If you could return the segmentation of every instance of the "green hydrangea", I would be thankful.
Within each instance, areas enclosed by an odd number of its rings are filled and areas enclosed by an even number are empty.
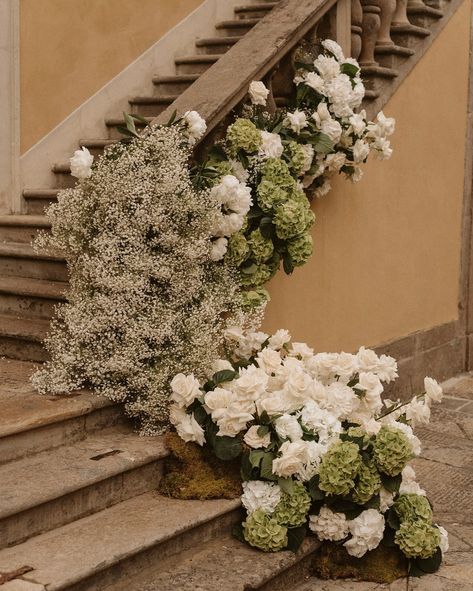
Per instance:
[[[276,185],[271,181],[264,179],[259,183],[257,190],[257,198],[258,204],[264,212],[269,213],[276,207],[288,199],[288,194],[286,190]]]
[[[233,173],[232,167],[229,161],[223,160],[218,161],[216,160],[212,160],[208,162],[208,166],[215,168],[220,175],[213,180],[213,184],[217,184],[223,176],[228,175],[232,175]]]
[[[262,288],[258,288],[260,289],[245,291],[241,292],[241,305],[243,309],[248,310],[260,307],[271,300],[268,292]]]
[[[291,175],[288,165],[283,160],[276,158],[268,158],[261,171],[263,179],[272,183],[272,184],[284,189],[291,190],[296,186],[296,182]]]
[[[287,248],[288,252],[291,257],[292,261],[295,266],[301,266],[305,264],[308,260],[312,254],[313,250],[313,242],[312,237],[309,233],[305,233],[287,242]]]
[[[240,275],[241,279],[241,284],[246,287],[259,287],[263,285],[269,281],[273,275],[274,271],[271,265],[263,263],[258,265],[253,265],[251,272],[246,272],[242,271]]]
[[[394,541],[405,555],[410,558],[421,558],[425,559],[431,557],[439,546],[440,542],[440,533],[438,528],[422,520],[411,522],[407,521],[401,524],[395,535]]]
[[[411,522],[421,520],[431,523],[433,516],[432,509],[428,500],[425,496],[410,493],[408,494],[401,494],[396,501],[393,507],[401,522],[402,523],[407,521]]]
[[[353,499],[356,503],[363,504],[369,501],[381,488],[381,478],[374,462],[366,463],[362,462],[355,484],[355,487],[353,493]]]
[[[301,202],[291,200],[284,203],[277,207],[274,217],[274,221],[276,228],[276,234],[281,239],[287,240],[295,237],[305,232],[312,224],[315,218],[308,205]]]
[[[234,234],[229,238],[228,243],[227,251],[226,255],[227,259],[234,263],[236,266],[240,266],[248,257],[250,250],[249,245],[245,237],[241,231]]]
[[[252,153],[257,152],[260,147],[262,142],[261,135],[254,123],[247,119],[239,118],[233,124],[228,127],[226,138],[233,152],[237,152],[239,150],[243,150],[248,153]]]
[[[284,493],[272,516],[279,524],[287,526],[299,526],[305,523],[307,518],[307,514],[311,505],[311,498],[302,483],[298,482],[294,482],[294,490],[292,494]]]
[[[260,229],[257,229],[250,233],[248,239],[248,243],[250,247],[252,252],[252,256],[258,263],[262,263],[268,260],[273,254],[274,250],[274,246],[272,240],[264,237],[261,233]]]
[[[309,201],[306,195],[302,189],[295,187],[290,191],[289,195],[289,199],[295,201],[297,201],[303,203],[305,207],[309,207]]]
[[[319,485],[320,489],[332,495],[346,495],[352,490],[355,485],[355,479],[361,466],[361,458],[359,452],[359,448],[355,443],[349,442],[338,441],[331,445],[327,452],[323,457],[320,468],[319,473],[320,480]]]
[[[400,473],[412,457],[412,447],[406,435],[397,428],[383,425],[377,435],[374,443],[373,452],[375,461],[380,471],[391,476],[396,476]]]
[[[259,509],[249,515],[243,525],[243,534],[245,539],[249,544],[266,552],[275,552],[281,550],[286,547],[288,543],[287,530],[285,526],[281,525],[273,518]]]
[[[361,440],[362,438],[363,447],[367,446],[370,440],[370,437],[365,430],[361,427],[351,427],[347,430],[347,434],[351,437],[356,438]]]
[[[304,168],[307,159],[306,154],[300,144],[294,141],[290,141],[287,145],[285,149],[285,156],[287,157],[289,167],[298,177]]]

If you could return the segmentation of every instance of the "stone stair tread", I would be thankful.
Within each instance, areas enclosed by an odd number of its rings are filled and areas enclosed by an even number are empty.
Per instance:
[[[182,74],[178,75],[161,76],[159,75],[153,77],[153,83],[155,84],[173,82],[191,82],[195,81],[199,78],[200,74]]]
[[[238,36],[233,36],[211,37],[197,39],[195,44],[199,47],[202,46],[213,45],[232,44],[236,43],[244,37],[242,36]]]
[[[143,582],[139,583],[139,577],[128,582],[128,588],[137,591],[191,591],[213,589],[220,591],[244,591],[258,589],[314,551],[321,545],[315,537],[307,537],[298,552],[283,551],[275,553],[264,553],[248,546],[229,536],[223,536],[206,543],[198,549],[192,549],[179,555],[179,562],[172,558],[151,578],[147,572],[141,574]],[[117,591],[123,591],[120,585]]]
[[[4,276],[0,278],[0,293],[5,293],[14,294],[22,296],[30,296],[51,299],[65,300],[65,293],[68,286],[67,282],[21,277]]]
[[[167,453],[162,438],[141,437],[127,427],[115,427],[103,431],[98,435],[93,434],[85,439],[68,446],[59,447],[44,451],[22,459],[14,460],[0,466],[0,519],[11,516],[43,504],[140,466],[165,457]],[[29,486],[18,486],[28,481]]]
[[[23,578],[47,586],[48,591],[58,591],[67,588],[128,558],[225,514],[239,506],[239,500],[187,501],[175,500],[150,492],[122,502],[96,513],[32,538],[16,546],[0,550],[0,571],[10,572],[27,564],[34,569]]]
[[[362,66],[361,69],[362,76],[375,76],[385,78],[394,78],[398,76],[398,73],[393,69],[376,65],[371,66]]]
[[[262,19],[233,19],[222,21],[216,24],[216,29],[235,28],[240,28],[240,27],[244,28],[256,25]]]
[[[172,95],[150,96],[138,96],[130,98],[129,101],[130,104],[170,104],[178,98],[179,94],[174,94]]]
[[[42,251],[36,251],[33,246],[27,243],[23,243],[6,241],[4,242],[0,242],[0,256],[6,256],[18,258],[30,258],[44,260],[64,261],[64,257],[58,254]]]
[[[268,11],[277,6],[278,2],[264,2],[260,3],[251,4],[235,6],[234,11],[235,13],[246,12],[258,11],[267,9]]]
[[[123,117],[118,117],[112,118],[114,117],[110,117],[105,119],[105,123],[107,127],[120,126],[126,126],[126,122],[124,121]],[[148,124],[152,122],[154,118],[152,117],[144,117],[148,122]],[[139,122],[135,122],[136,126],[138,127],[144,125]]]
[[[98,409],[113,405],[114,403],[103,396],[99,396],[88,390],[75,391],[61,396],[40,396],[33,388],[29,379],[33,372],[38,368],[39,364],[23,361],[5,359],[0,359],[0,438],[76,417],[82,416]]]
[[[36,227],[42,227],[47,228],[51,226],[50,221],[47,216],[39,215],[28,215],[25,214],[21,215],[0,215],[0,226],[13,226]]]
[[[45,319],[37,318],[27,318],[10,315],[0,315],[0,336],[17,337],[27,339],[38,342],[41,342],[45,337],[49,329],[50,321]]]
[[[79,144],[81,147],[92,148],[96,148],[98,147],[103,148],[113,144],[119,140],[110,139],[106,138],[99,138],[95,139],[93,138],[91,139],[83,139],[79,140]]]
[[[206,63],[212,63],[217,61],[222,57],[221,54],[196,54],[194,55],[182,56],[175,59],[175,64],[199,63],[203,62]]]
[[[22,194],[26,198],[53,198],[57,197],[58,192],[59,193],[60,189],[54,189],[50,188],[46,189],[43,188],[39,189],[25,189]]]

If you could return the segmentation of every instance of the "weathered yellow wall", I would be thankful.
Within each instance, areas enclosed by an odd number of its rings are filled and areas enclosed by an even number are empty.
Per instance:
[[[395,151],[391,161],[370,163],[365,170],[365,177],[356,186],[338,177],[331,193],[313,206],[317,217],[314,229],[315,254],[309,263],[289,278],[280,273],[270,286],[272,300],[268,306],[265,328],[270,331],[280,327],[288,328],[295,339],[309,342],[318,350],[353,350],[362,344],[376,345],[412,332],[456,319],[459,281],[460,229],[463,193],[464,147],[466,125],[470,2],[466,0],[384,109],[385,113],[397,119],[397,129],[392,141]]]
[[[200,4],[204,0],[21,0],[20,5],[21,28],[20,32],[21,100],[21,148],[24,152],[161,37]]]

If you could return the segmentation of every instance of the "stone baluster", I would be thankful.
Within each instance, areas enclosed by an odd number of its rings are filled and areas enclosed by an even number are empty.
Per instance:
[[[394,45],[391,36],[390,30],[396,8],[396,0],[377,0],[379,6],[381,11],[380,16],[380,25],[377,43],[375,44],[378,46],[385,46]]]
[[[392,24],[395,25],[409,25],[410,23],[407,17],[407,4],[408,0],[397,0],[395,12],[394,12]]]
[[[361,53],[362,35],[362,31],[363,11],[360,0],[351,0],[351,57],[358,59]]]
[[[362,27],[362,44],[359,62],[361,66],[378,66],[374,56],[375,47],[377,42],[380,26],[380,7],[373,3],[376,0],[361,0],[363,10]]]

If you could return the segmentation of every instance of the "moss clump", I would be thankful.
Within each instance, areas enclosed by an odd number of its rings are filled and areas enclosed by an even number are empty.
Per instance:
[[[239,460],[224,462],[213,456],[211,451],[192,443],[186,443],[175,433],[167,433],[164,440],[171,455],[165,461],[164,475],[159,486],[159,491],[164,495],[179,499],[198,499],[202,500],[220,498],[232,499],[237,498],[242,494]]]
[[[366,581],[378,583],[391,583],[399,578],[407,576],[407,560],[397,548],[380,545],[375,549],[367,553],[361,558],[352,557],[346,551],[344,547],[330,542],[324,542],[316,554],[313,565],[313,574],[323,579],[342,579],[351,578],[361,581]]]

